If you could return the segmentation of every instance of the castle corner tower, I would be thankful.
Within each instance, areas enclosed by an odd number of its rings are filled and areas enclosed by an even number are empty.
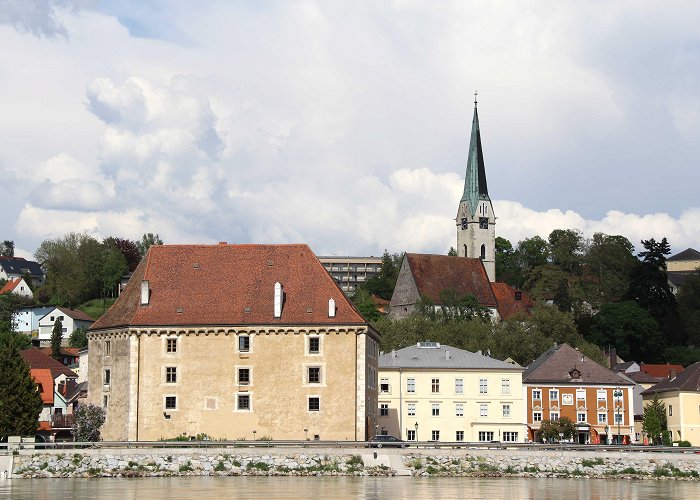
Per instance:
[[[490,281],[495,283],[495,227],[496,219],[488,192],[485,171],[476,101],[474,111],[463,195],[459,203],[458,211],[456,219],[457,233],[457,253],[459,257],[481,258]]]

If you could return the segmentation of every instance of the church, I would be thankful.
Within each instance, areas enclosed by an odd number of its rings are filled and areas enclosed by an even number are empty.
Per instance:
[[[441,255],[405,253],[390,304],[390,316],[397,320],[416,312],[422,299],[426,299],[436,306],[440,305],[441,295],[446,291],[456,292],[460,296],[473,295],[481,306],[488,308],[494,321],[505,319],[519,312],[528,312],[532,304],[523,293],[507,284],[496,281],[496,263],[495,234],[496,218],[488,191],[476,99],[475,101],[463,194],[459,201],[456,219],[457,239],[457,257]]]

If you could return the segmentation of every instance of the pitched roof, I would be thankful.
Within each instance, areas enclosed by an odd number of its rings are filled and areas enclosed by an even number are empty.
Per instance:
[[[677,364],[654,364],[640,363],[640,369],[641,371],[655,377],[665,378],[669,378],[680,373],[684,370],[684,366]]]
[[[691,391],[695,392],[700,391],[700,362],[696,362],[681,372],[673,378],[664,380],[644,391],[644,394],[649,394],[658,392],[679,391]]]
[[[497,307],[497,302],[481,259],[440,255],[406,253],[404,258],[408,259],[408,264],[421,297],[427,297],[437,304],[441,304],[440,293],[444,290],[452,289],[461,295],[473,294],[481,305],[487,307]]]
[[[691,248],[685,250],[668,258],[667,261],[700,260],[700,252]]]
[[[83,321],[94,322],[95,320],[85,312],[64,307],[58,307],[54,308],[61,312],[65,315],[75,320]],[[53,310],[45,314],[41,319],[51,314]]]
[[[28,271],[31,276],[43,276],[44,274],[38,262],[30,261],[20,257],[0,257],[0,266],[4,269],[7,274],[16,274],[21,275]]]
[[[50,369],[54,378],[61,374],[63,374],[70,378],[77,378],[77,374],[58,361],[47,355],[38,348],[32,348],[21,351],[21,354],[24,359],[29,365],[31,369]]]
[[[485,369],[522,371],[521,367],[480,354],[448,346],[427,342],[408,347],[380,355],[378,362],[380,369],[399,368],[455,369]]]
[[[31,375],[38,384],[40,384],[42,402],[45,404],[53,405],[54,399],[54,379],[50,369],[44,368],[32,368],[30,371]]]
[[[491,287],[497,302],[499,315],[502,320],[508,319],[519,313],[523,313],[529,315],[534,304],[525,293],[503,282],[493,282]],[[520,299],[516,300],[516,293],[520,293]]]
[[[660,382],[661,378],[653,376],[641,371],[635,372],[626,373],[624,374],[638,384],[655,383]]]
[[[582,384],[598,384],[633,385],[622,377],[584,355],[579,351],[566,344],[556,345],[546,351],[529,365],[523,374],[523,383],[537,384],[544,383],[581,385]],[[575,379],[571,375],[572,370],[578,370],[580,377]]]
[[[0,289],[0,295],[11,292],[20,284],[21,280],[21,278],[16,278],[18,279],[12,279],[8,280],[6,284]]]
[[[90,329],[94,330],[131,325],[138,326],[198,325],[226,325],[367,324],[306,244],[278,245],[219,245],[159,245],[151,247],[116,302]],[[274,318],[274,288],[277,281],[283,286],[284,298],[281,318]],[[148,281],[150,292],[149,305],[141,306],[141,282]],[[328,305],[331,298],[336,302],[336,316],[328,317]]]

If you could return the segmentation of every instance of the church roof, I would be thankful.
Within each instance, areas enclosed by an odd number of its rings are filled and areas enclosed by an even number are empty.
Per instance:
[[[700,252],[691,248],[685,250],[668,258],[667,261],[671,261],[700,260]]]
[[[519,313],[523,313],[529,315],[534,304],[525,293],[503,282],[492,282],[491,287],[498,303],[498,310],[501,320],[506,320],[514,316]]]
[[[219,244],[215,245],[159,245],[151,247],[114,305],[91,326],[91,330],[129,326],[267,325],[350,324],[367,324],[306,244],[274,245],[243,244],[239,245]],[[281,317],[274,318],[274,288],[278,281],[283,287],[284,297]],[[141,306],[141,281],[148,281],[150,292],[149,305]],[[333,318],[328,315],[329,299],[335,299],[336,313]]]
[[[482,261],[477,258],[473,258],[438,255],[405,253],[406,258],[420,296],[429,298],[436,304],[441,304],[440,295],[443,290],[453,290],[461,295],[473,294],[478,301],[480,305],[487,307],[497,307],[497,303]]]
[[[469,150],[463,195],[460,201],[467,201],[472,215],[476,213],[479,200],[490,200],[488,192],[482,148],[480,134],[480,130],[476,102],[475,103]]]

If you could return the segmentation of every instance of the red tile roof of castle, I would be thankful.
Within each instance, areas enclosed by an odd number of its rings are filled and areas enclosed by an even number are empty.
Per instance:
[[[491,287],[498,303],[498,310],[501,320],[506,320],[514,316],[519,313],[523,313],[529,315],[531,310],[534,305],[527,295],[523,292],[503,282],[493,282]],[[516,299],[516,294],[520,294],[520,299]]]
[[[436,304],[441,304],[440,293],[444,290],[453,290],[462,295],[473,294],[478,301],[480,305],[487,307],[497,307],[497,303],[482,261],[477,258],[470,258],[439,255],[406,253],[404,258],[408,259],[408,263],[420,296],[429,298]]]
[[[129,326],[244,325],[367,324],[306,244],[275,245],[219,245],[153,245],[137,268],[117,301],[104,315],[91,326],[91,330]],[[277,281],[283,286],[284,298],[281,318],[274,318],[274,288]],[[148,281],[150,292],[149,304],[141,306],[141,282]],[[331,298],[336,301],[336,317],[328,317],[328,303]]]

